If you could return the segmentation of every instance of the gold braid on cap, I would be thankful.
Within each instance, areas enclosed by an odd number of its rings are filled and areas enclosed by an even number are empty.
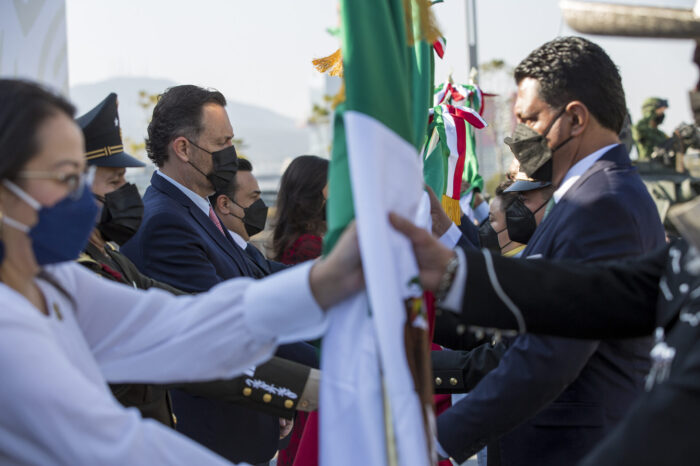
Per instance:
[[[119,153],[124,151],[123,145],[121,143],[120,145],[106,146],[102,148],[87,152],[85,154],[86,159],[89,160],[106,156],[109,156],[114,154]]]

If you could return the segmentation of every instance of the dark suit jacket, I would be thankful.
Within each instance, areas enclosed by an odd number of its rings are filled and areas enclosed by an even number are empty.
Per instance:
[[[245,249],[245,252],[252,261],[255,267],[260,273],[260,278],[285,269],[289,266],[280,262],[269,260],[253,245],[249,243]],[[256,270],[256,277],[258,274]]]
[[[462,233],[462,235],[458,242],[458,246],[464,249],[478,249],[480,246],[479,232],[478,227],[474,225],[466,215],[462,215],[459,228]]]
[[[155,172],[144,196],[144,217],[138,232],[122,248],[122,252],[130,258],[143,273],[155,279],[190,292],[204,292],[223,280],[243,276],[253,276],[244,252],[236,246],[226,230],[224,235],[216,227],[209,217],[175,186]],[[247,408],[218,400],[195,396],[179,390],[172,390],[174,410],[178,420],[177,430],[233,462],[261,463],[270,460],[274,455],[277,448],[279,436],[279,421],[276,417],[260,413]]]
[[[463,461],[490,441],[500,437],[500,456],[503,465],[552,465],[563,466],[577,463],[620,420],[641,391],[643,378],[649,368],[648,353],[651,347],[651,339],[618,341],[584,341],[528,334],[517,337],[512,343],[497,368],[488,374],[468,397],[440,416],[438,426],[440,444],[458,460]],[[654,204],[621,145],[610,150],[577,180],[538,228],[523,253],[523,257],[538,255],[549,258],[595,261],[642,254],[662,245],[664,241],[664,232]]]
[[[579,338],[633,337],[652,333],[655,327],[665,329],[665,342],[676,351],[667,381],[656,383],[650,391],[642,395],[619,424],[583,461],[585,466],[680,465],[691,464],[700,454],[700,442],[696,441],[700,419],[700,325],[696,325],[700,309],[700,256],[682,240],[637,259],[597,265],[580,265],[543,261],[511,260],[493,256],[494,269],[504,291],[521,311],[528,331]],[[466,252],[470,274],[468,280],[461,320],[481,326],[508,329],[517,327],[514,318],[494,292],[490,280],[479,278],[486,273],[482,253]],[[532,297],[530,289],[545,282],[549,291]],[[512,277],[524,277],[517,282]]]

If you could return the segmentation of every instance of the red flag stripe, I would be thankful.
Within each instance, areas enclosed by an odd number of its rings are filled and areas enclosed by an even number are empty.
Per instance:
[[[445,47],[440,38],[433,43],[433,47],[436,53],[441,60],[444,56],[445,50]]]
[[[463,118],[454,117],[457,136],[457,141],[458,157],[453,180],[453,192],[451,193],[451,197],[456,200],[460,199],[461,184],[464,168],[466,153],[466,139],[467,135],[465,122]]]
[[[487,126],[487,123],[483,119],[477,112],[470,108],[466,107],[458,107],[451,105],[445,105],[449,113],[456,117],[461,118],[465,120],[477,129],[481,129]]]

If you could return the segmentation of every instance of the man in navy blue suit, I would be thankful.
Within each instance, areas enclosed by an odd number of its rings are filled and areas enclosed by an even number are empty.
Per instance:
[[[164,93],[155,107],[148,129],[147,150],[149,157],[158,167],[144,196],[144,216],[140,229],[121,249],[144,274],[188,292],[203,292],[226,279],[253,275],[245,253],[236,246],[209,203],[208,196],[228,185],[235,175],[237,168],[237,158],[232,142],[234,133],[225,109],[226,101],[221,93],[190,85],[172,87]],[[197,397],[174,389],[173,394],[174,411],[178,417],[178,430],[233,462],[263,463],[271,459],[276,452],[279,438],[279,421],[277,417],[259,413],[250,409],[217,400]]]
[[[238,170],[235,177],[224,191],[218,192],[210,199],[217,215],[221,220],[224,227],[228,230],[236,245],[244,251],[250,260],[255,277],[259,278],[284,269],[286,265],[279,262],[268,260],[254,245],[249,242],[251,237],[262,231],[265,227],[268,209],[261,197],[261,192],[258,181],[252,172],[253,168],[251,162],[244,158],[239,158],[238,165]]]
[[[568,37],[554,40],[533,51],[514,71],[518,90],[514,111],[519,124],[512,138],[506,140],[520,162],[521,170],[533,178],[551,182],[556,188],[546,216],[528,243],[521,257],[597,261],[636,255],[650,251],[664,243],[664,231],[653,203],[618,138],[626,113],[624,93],[617,67],[599,46],[582,38]],[[494,439],[500,439],[498,448],[489,447],[489,463],[509,465],[574,465],[618,423],[642,389],[651,343],[648,339],[615,341],[588,341],[531,335],[517,336],[511,342],[498,367],[483,378],[469,396],[441,415],[438,420],[439,445],[451,456],[462,462]],[[442,295],[442,307],[460,311],[459,287]],[[467,264],[458,260],[457,276],[467,273]],[[532,293],[552,293],[545,283]]]

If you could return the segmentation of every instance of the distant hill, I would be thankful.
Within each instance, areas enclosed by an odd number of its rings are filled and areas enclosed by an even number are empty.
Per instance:
[[[245,147],[239,150],[251,160],[257,173],[264,176],[268,183],[275,183],[286,161],[298,155],[308,153],[310,142],[310,130],[299,125],[292,119],[261,107],[239,103],[227,97],[227,109],[234,129],[235,137],[243,139]],[[73,85],[70,90],[71,99],[78,108],[78,115],[85,113],[111,92],[116,92],[119,97],[119,110],[124,138],[140,142],[145,138],[148,117],[150,118],[138,104],[139,91],[144,90],[149,93],[159,93],[177,83],[168,80],[143,77],[121,77],[90,84]]]

